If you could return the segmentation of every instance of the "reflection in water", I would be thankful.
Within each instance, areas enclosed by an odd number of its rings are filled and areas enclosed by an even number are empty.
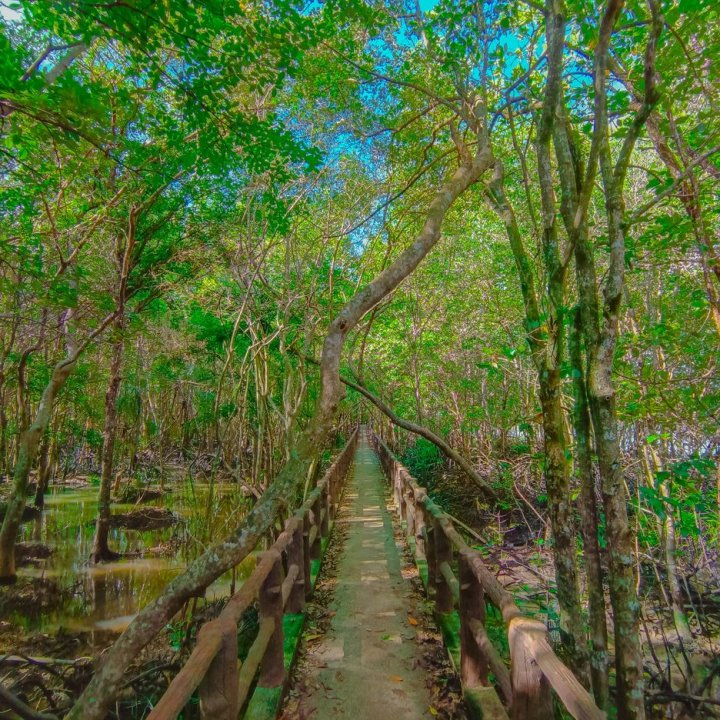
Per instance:
[[[126,512],[142,507],[166,507],[179,515],[183,520],[170,528],[143,531],[112,528],[110,538],[111,548],[128,555],[117,562],[93,566],[89,564],[97,506],[97,488],[53,488],[45,501],[45,509],[40,518],[22,525],[21,541],[45,543],[54,553],[37,566],[19,568],[19,575],[49,578],[69,592],[67,600],[57,609],[34,612],[30,607],[10,619],[29,630],[54,632],[62,628],[72,631],[90,631],[98,645],[107,642],[108,636],[122,631],[142,607],[159,595],[164,588],[187,564],[210,544],[210,539],[220,538],[236,525],[248,509],[247,501],[234,485],[226,484],[166,483],[165,487],[171,491],[161,499],[141,505],[113,504],[113,513]],[[211,599],[228,595],[233,578],[230,571],[207,589],[206,598]],[[236,571],[235,582],[248,576],[255,564],[254,558],[248,558]]]

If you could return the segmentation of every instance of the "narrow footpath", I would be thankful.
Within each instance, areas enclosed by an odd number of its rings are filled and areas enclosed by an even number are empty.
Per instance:
[[[396,545],[392,518],[387,506],[387,486],[377,457],[363,435],[359,443],[339,522],[348,524],[347,538],[337,566],[336,589],[330,609],[333,614],[329,631],[308,649],[306,674],[309,694],[301,699],[300,717],[312,720],[332,720],[336,718],[351,718],[355,720],[413,720],[432,717],[430,693],[421,661],[421,652],[415,638],[417,621],[412,616],[414,603],[411,583],[402,576],[401,549]]]

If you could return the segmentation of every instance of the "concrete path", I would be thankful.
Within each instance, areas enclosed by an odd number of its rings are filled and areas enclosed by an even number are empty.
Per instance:
[[[387,486],[378,459],[365,438],[361,436],[354,463],[353,476],[346,490],[343,512],[338,522],[348,524],[348,534],[342,554],[338,562],[335,594],[330,609],[334,614],[329,632],[319,641],[311,644],[307,654],[308,695],[301,699],[301,716],[313,720],[331,720],[339,718],[358,720],[414,720],[433,717],[430,711],[430,693],[420,661],[421,655],[415,636],[412,591],[409,581],[402,579],[400,550],[396,545],[391,516],[387,507]]]

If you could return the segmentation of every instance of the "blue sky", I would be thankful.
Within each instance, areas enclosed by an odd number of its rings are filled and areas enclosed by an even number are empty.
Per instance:
[[[9,8],[5,2],[0,2],[0,17],[5,20],[9,21],[18,19],[20,15],[16,10]]]

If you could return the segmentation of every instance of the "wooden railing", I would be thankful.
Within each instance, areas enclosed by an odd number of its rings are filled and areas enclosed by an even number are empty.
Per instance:
[[[342,486],[354,454],[358,434],[357,429],[343,450],[298,510],[287,522],[283,531],[268,550],[263,552],[255,569],[236,594],[231,597],[218,617],[202,626],[193,652],[150,714],[147,720],[175,720],[197,689],[199,697],[200,717],[204,720],[237,720],[258,672],[257,688],[281,688],[285,681],[283,614],[301,614],[311,593],[311,560],[320,558],[322,540],[329,534],[330,522],[335,516],[340,501]],[[238,660],[238,623],[243,613],[257,598],[259,607],[259,629],[243,663]]]
[[[546,625],[523,615],[511,596],[487,567],[479,552],[469,547],[448,516],[395,458],[383,440],[371,432],[370,439],[393,489],[395,503],[419,562],[427,563],[427,589],[434,597],[436,612],[440,615],[458,610],[460,622],[460,678],[466,696],[475,688],[489,686],[492,673],[496,690],[513,720],[546,720],[553,717],[552,689],[572,717],[578,720],[601,720],[606,717],[571,671],[557,656],[549,643]],[[485,625],[486,600],[501,612],[507,633],[510,656],[509,668],[488,637]],[[497,708],[484,710],[487,717],[498,717]]]

